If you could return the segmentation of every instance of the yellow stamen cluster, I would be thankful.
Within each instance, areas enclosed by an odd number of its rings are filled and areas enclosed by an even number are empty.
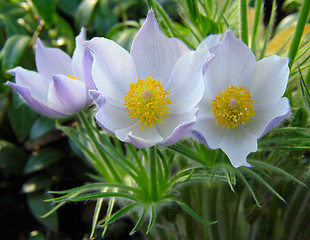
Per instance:
[[[81,80],[79,78],[75,78],[75,77],[71,75],[72,76],[67,76],[70,78],[74,80]]]
[[[170,111],[167,105],[171,103],[170,98],[165,96],[171,94],[165,90],[160,82],[153,79],[151,77],[144,79],[140,80],[139,77],[137,81],[130,84],[130,90],[126,94],[124,98],[124,102],[125,108],[129,114],[133,121],[139,118],[139,123],[142,124],[141,128],[143,131],[143,127],[152,127],[153,124],[155,127],[157,122],[161,123],[167,119],[165,119]]]
[[[217,124],[229,128],[233,128],[237,127],[240,123],[244,124],[249,121],[249,118],[255,114],[253,108],[253,99],[250,94],[250,91],[240,85],[237,87],[231,85],[230,87],[226,89],[222,94],[222,92],[213,99],[211,104],[212,108],[212,112],[214,116],[217,120]]]

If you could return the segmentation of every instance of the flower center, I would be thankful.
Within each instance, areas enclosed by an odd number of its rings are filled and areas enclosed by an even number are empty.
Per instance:
[[[165,119],[170,111],[167,105],[171,103],[170,98],[165,96],[171,94],[165,90],[160,82],[153,79],[151,77],[144,79],[140,80],[139,77],[136,83],[130,83],[130,90],[126,94],[124,98],[124,102],[125,108],[134,122],[135,119],[139,119],[139,123],[142,124],[141,128],[143,131],[143,127],[152,127],[152,125],[156,126],[157,121],[161,123],[167,119]]]
[[[222,92],[213,99],[211,104],[213,116],[217,119],[217,124],[229,128],[233,128],[237,127],[240,123],[244,124],[244,123],[249,121],[249,118],[255,114],[253,108],[253,99],[250,94],[250,91],[240,85],[237,87],[231,85],[230,87],[226,89],[222,94]]]

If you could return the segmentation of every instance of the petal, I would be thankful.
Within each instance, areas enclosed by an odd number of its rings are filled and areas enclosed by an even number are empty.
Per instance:
[[[154,127],[148,128],[150,127],[146,127],[141,130],[141,126],[142,125],[137,122],[135,124],[127,128],[117,130],[115,133],[116,137],[120,139],[122,141],[130,142],[139,148],[147,148],[156,145],[157,143],[162,141],[163,139],[162,137]]]
[[[88,92],[90,90],[95,90],[96,88],[95,84],[93,80],[92,73],[92,67],[93,59],[88,49],[85,49],[84,53],[83,62],[83,66],[82,64],[84,77],[84,82],[86,86],[86,91],[87,101],[86,99],[87,104],[85,105],[89,105],[91,102],[91,97]]]
[[[200,115],[200,112],[197,120],[196,123],[193,128],[195,135],[195,136],[199,136],[198,140],[202,140],[202,143],[206,144],[209,148],[215,149],[219,148],[221,142],[225,134],[226,134],[228,130],[216,124],[216,119],[214,118],[210,118],[203,116]]]
[[[98,108],[99,108],[103,107],[106,102],[106,98],[103,96],[102,92],[95,90],[89,90],[89,94],[94,101]]]
[[[198,114],[198,109],[194,109],[189,113],[173,115],[171,114],[167,116],[166,121],[157,125],[156,127],[159,132],[163,137],[164,141],[159,144],[162,145],[170,145],[182,139],[183,136],[187,134],[195,122],[197,114]]]
[[[175,46],[173,50],[175,51],[175,55],[177,56],[181,56],[182,55],[188,51],[189,51],[189,49],[186,44],[185,44],[180,40],[176,38],[168,38],[170,43],[170,45],[171,45]]]
[[[202,72],[202,65],[209,61],[213,58],[207,50],[201,50],[199,51],[190,51],[186,53],[180,57],[172,71],[170,79],[165,88],[170,94],[169,97],[172,103],[169,106],[171,114],[176,114],[185,113],[190,111],[198,104],[201,99],[203,95],[204,90],[204,86]]]
[[[123,48],[119,45],[113,41],[103,38],[93,38],[92,40],[85,43],[88,48],[94,53],[94,58],[93,65],[92,69],[93,79],[98,90],[102,92],[105,97],[108,97],[118,99],[122,102],[126,93],[129,89],[130,82],[136,81],[136,74],[133,65],[133,61],[129,53]]]
[[[111,103],[111,99],[110,101],[103,98],[102,94],[98,94],[97,92],[97,97],[94,91],[92,91],[91,94],[93,96],[97,106],[100,106],[99,110],[96,115],[96,119],[100,126],[105,129],[109,132],[114,134],[117,130],[126,128],[131,126],[135,124],[137,121],[132,121],[132,120],[127,112],[124,107],[120,108],[119,107],[115,107],[115,104]]]
[[[258,110],[254,109],[255,113],[255,115],[251,117],[247,123],[246,122],[245,127],[248,131],[252,132],[258,139],[260,137],[269,131],[274,127],[284,118],[289,115],[290,111],[290,109],[289,102],[287,98],[281,98],[280,101],[272,106],[265,106],[265,108]]]
[[[131,56],[133,57],[134,61],[136,67],[137,75],[140,79],[144,79],[153,76],[151,77],[157,80],[160,80],[162,84],[167,82],[174,65],[183,52],[184,44],[181,50],[180,48],[180,44],[176,44],[177,40],[166,37],[163,33],[160,32],[159,28],[154,15],[152,11],[150,11],[147,16],[146,20],[142,26],[133,40],[131,47]]]
[[[279,101],[279,100],[283,95],[286,89],[287,84],[289,75],[288,58],[281,57],[274,55],[273,56],[267,57],[257,62],[255,72],[253,79],[249,84],[249,89],[253,98],[254,102],[254,107],[262,106],[267,104],[272,105]]]
[[[15,75],[15,81],[17,85],[24,86],[28,88],[31,94],[32,98],[33,98],[45,105],[49,105],[47,103],[47,97],[48,87],[51,80],[48,79],[42,75],[41,75],[36,72],[24,69],[21,67],[17,67],[8,71],[7,72],[13,75]]]
[[[84,79],[83,68],[83,62],[84,52],[86,48],[84,44],[84,43],[86,39],[86,32],[84,28],[82,28],[80,33],[75,39],[76,48],[75,49],[73,53],[72,60],[72,68],[74,72],[74,76],[80,78],[80,79]]]
[[[246,158],[250,152],[254,152],[257,151],[257,140],[256,136],[241,126],[242,127],[237,127],[233,129],[229,129],[229,133],[225,134],[220,144],[220,147],[225,153],[229,158],[233,166],[237,168],[237,167],[244,166],[250,167],[250,164],[247,163]]]
[[[50,85],[48,93],[48,101],[49,107],[53,108],[62,113],[67,114],[71,114],[77,112],[86,106],[86,87],[84,83],[80,80],[72,79],[64,75],[55,75],[51,84]]]
[[[197,48],[197,50],[204,49],[209,49],[214,46],[218,44],[220,44],[220,35],[222,34],[218,34],[216,35],[210,35],[205,38],[199,45]]]
[[[46,77],[51,79],[54,74],[63,74],[69,76],[73,75],[74,74],[72,70],[72,61],[69,55],[57,48],[55,48],[45,47],[38,37],[36,43],[36,51],[35,55],[36,59],[36,64],[38,72]]]
[[[13,88],[21,95],[28,105],[38,112],[49,117],[55,118],[64,117],[65,115],[50,108],[33,98],[31,95],[30,89],[26,86],[17,85],[17,84],[11,82],[7,82],[8,85]]]
[[[240,84],[246,85],[248,80],[252,77],[254,70],[256,61],[255,56],[251,50],[241,41],[235,37],[231,31],[227,31],[221,43],[221,44],[215,46],[210,49],[210,52],[215,55],[214,59],[209,65],[205,72],[205,77],[206,81],[209,86],[212,93],[213,93],[213,97],[217,95],[222,91],[226,90],[230,85],[237,86]]]

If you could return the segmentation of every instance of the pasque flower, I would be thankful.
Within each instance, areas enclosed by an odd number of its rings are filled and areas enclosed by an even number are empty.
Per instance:
[[[92,100],[88,94],[88,90],[96,88],[92,80],[91,71],[92,57],[88,50],[84,45],[85,37],[85,31],[83,28],[80,33],[76,38],[76,47],[74,52],[72,58],[67,54],[58,48],[53,48],[45,47],[38,37],[36,41],[35,56],[37,72],[28,70],[21,67],[17,67],[7,71],[15,76],[15,83],[11,82],[7,82],[8,85],[15,89],[31,108],[44,115],[57,118],[72,114],[77,112],[83,108],[89,105]]]
[[[159,29],[154,14],[150,10],[146,20],[132,42],[130,53],[113,41],[103,38],[94,38],[90,41],[86,42],[86,46],[93,52],[94,58],[92,70],[93,78],[98,91],[90,91],[99,109],[95,116],[97,121],[102,127],[122,141],[129,142],[140,148],[150,147],[158,143],[164,145],[171,144],[181,139],[195,121],[198,110],[194,108],[201,99],[203,92],[202,65],[205,69],[207,64],[212,58],[209,52],[205,49],[196,52],[190,51],[180,40],[166,37]]]
[[[204,82],[205,84],[204,95],[201,101],[198,105],[199,109],[199,116],[196,124],[194,128],[193,133],[197,138],[208,146],[213,149],[221,148],[229,158],[234,167],[245,166],[250,166],[246,160],[248,153],[257,151],[257,139],[269,131],[290,113],[290,106],[287,98],[282,97],[286,89],[289,75],[288,58],[280,57],[276,55],[264,58],[257,62],[254,54],[246,45],[236,38],[231,31],[227,31],[221,43],[213,46],[209,49],[211,53],[215,55],[214,59],[208,66],[204,73]]]

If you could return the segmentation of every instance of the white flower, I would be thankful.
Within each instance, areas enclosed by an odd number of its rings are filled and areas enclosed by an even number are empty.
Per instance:
[[[198,51],[191,51],[179,40],[167,37],[160,32],[154,14],[150,11],[145,22],[133,40],[130,53],[113,41],[103,38],[94,38],[85,45],[93,52],[94,58],[92,72],[94,81],[98,91],[89,91],[100,110],[96,113],[96,120],[103,128],[112,133],[122,141],[129,142],[140,148],[150,147],[158,143],[164,145],[171,144],[181,139],[195,121],[198,109],[194,108],[202,98],[203,92],[202,66],[212,58],[209,52],[205,49]]]
[[[199,109],[199,116],[192,132],[198,139],[208,146],[213,149],[221,148],[229,158],[234,167],[245,166],[250,166],[246,160],[247,155],[251,152],[257,151],[257,139],[277,125],[281,120],[289,115],[290,111],[289,103],[287,98],[282,97],[286,89],[289,75],[288,58],[273,56],[267,57],[257,62],[254,54],[246,45],[239,40],[229,31],[227,31],[221,43],[210,48],[210,52],[215,55],[214,59],[208,66],[204,73],[204,80],[205,86],[204,95],[201,101],[198,105]]]

